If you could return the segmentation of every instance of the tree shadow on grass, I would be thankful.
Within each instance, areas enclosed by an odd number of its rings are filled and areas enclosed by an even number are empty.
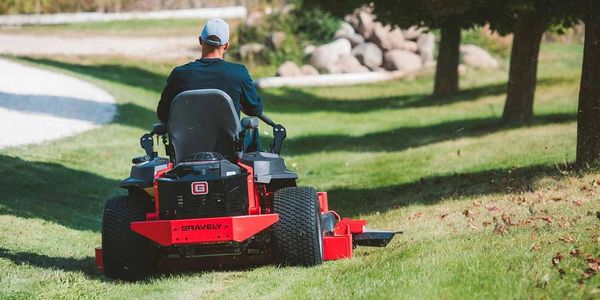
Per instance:
[[[283,88],[284,93],[281,95],[268,89],[260,92],[265,100],[265,108],[268,112],[287,113],[303,113],[329,111],[327,112],[359,113],[387,109],[432,107],[467,101],[474,101],[486,96],[496,96],[506,93],[506,85],[503,81],[502,83],[491,84],[464,89],[456,96],[433,99],[429,94],[415,94],[401,95],[392,97],[372,98],[361,100],[336,100],[319,97],[303,89],[289,88]],[[562,77],[551,77],[549,78],[543,78],[538,80],[538,86],[549,86],[565,82],[571,81],[571,79]]]
[[[148,132],[152,129],[152,124],[159,122],[155,111],[145,108],[135,104],[129,103],[118,105],[118,114],[113,122],[114,123],[138,128]],[[137,141],[133,138],[132,141],[134,143]]]
[[[25,264],[33,267],[55,270],[59,270],[67,272],[82,272],[89,279],[97,280],[109,283],[119,284],[124,282],[122,282],[105,277],[97,268],[94,257],[77,258],[69,257],[56,257],[40,254],[30,252],[12,251],[6,248],[0,247],[0,259],[4,258],[9,260],[14,264],[21,265]],[[146,280],[137,282],[141,284],[150,284],[152,279],[158,278],[170,275],[165,272],[163,273],[159,273],[153,276],[149,276]]]
[[[0,156],[0,186],[2,190],[0,197],[0,213],[27,218],[40,218],[72,228],[96,231],[100,228],[100,216],[106,196],[114,192],[117,182],[92,173],[70,169],[58,164],[42,162],[30,162],[14,157]],[[504,194],[521,190],[529,190],[532,183],[542,176],[560,176],[559,172],[550,166],[530,166],[513,170],[509,173],[504,169],[487,170],[475,173],[434,176],[413,182],[378,188],[364,189],[339,188],[328,191],[331,206],[346,217],[387,211],[414,204],[432,205],[444,199],[493,194]],[[291,140],[289,148],[293,154],[311,153],[315,146],[323,146],[322,151],[347,149],[348,144],[356,146],[356,150],[365,151],[377,150],[382,151],[401,149],[464,136],[477,136],[500,129],[490,118],[453,122],[421,128],[400,129],[356,138],[343,136],[310,137]],[[341,101],[322,99],[299,90],[290,90],[283,96],[275,96],[267,105],[267,109],[280,112],[297,113],[320,111],[360,112],[394,108],[433,106],[475,99],[484,95],[496,95],[504,93],[504,83],[465,90],[461,95],[441,102],[432,102],[422,95],[414,95],[354,101]],[[163,85],[163,76],[136,68],[116,66],[80,66],[51,61],[32,60],[88,75],[158,92]],[[92,259],[59,258],[25,252],[13,252],[0,248],[0,256],[16,263],[24,263],[44,268],[54,268],[69,271],[81,271],[89,275],[97,274]],[[123,117],[118,123],[145,128],[155,119],[153,111],[131,104],[126,104],[119,108]],[[573,114],[542,116],[541,123],[574,121]],[[151,78],[143,78],[146,74]]]
[[[455,174],[425,178],[414,182],[379,188],[369,189],[349,189],[345,188],[328,190],[330,206],[344,217],[355,217],[362,215],[388,211],[415,204],[432,205],[446,199],[457,199],[463,197],[481,196],[492,194],[505,194],[531,191],[536,180],[545,177],[558,177],[563,176],[559,170],[550,166],[539,165],[520,168],[496,169],[464,174]],[[27,264],[35,267],[73,272],[82,272],[92,279],[117,283],[119,282],[107,279],[98,272],[92,257],[79,258],[54,257],[28,252],[13,251],[0,247],[0,258],[5,258],[16,264]],[[174,274],[200,274],[218,271],[229,271],[250,270],[261,265],[256,266],[216,268],[185,268],[179,271],[169,270],[164,270],[140,284],[150,283],[151,278],[155,279]]]
[[[9,260],[16,265],[28,265],[33,267],[70,272],[81,272],[89,279],[101,281],[114,284],[121,284],[125,282],[105,277],[97,268],[94,257],[77,258],[69,257],[56,257],[29,252],[15,251],[0,247],[0,259],[5,259]],[[159,268],[157,272],[140,281],[135,284],[152,284],[154,280],[175,275],[199,275],[215,272],[226,272],[249,271],[265,265],[264,263],[260,264],[246,265],[233,265],[225,267],[213,266],[207,267],[195,264],[189,265],[191,262],[181,261],[179,268]]]
[[[100,279],[101,275],[96,266],[94,258],[90,257],[83,258],[63,257],[55,257],[34,253],[13,251],[0,247],[0,258],[7,259],[18,265],[26,264],[32,266],[41,268],[62,270],[72,272],[82,272],[91,278]]]
[[[507,129],[518,128],[518,126],[509,127],[502,125],[498,118],[482,118],[452,121],[423,127],[402,127],[382,132],[372,133],[360,136],[340,135],[341,134],[306,136],[286,140],[284,154],[298,155],[329,151],[339,151],[372,152],[380,151],[384,152],[399,151],[412,147],[416,147],[443,141],[467,137],[477,137]],[[558,113],[538,116],[530,126],[535,126],[553,123],[558,124],[571,122],[576,120],[576,115],[568,113]]]
[[[112,82],[159,93],[161,92],[166,82],[166,78],[164,75],[152,72],[148,70],[137,67],[114,64],[97,64],[89,65],[69,63],[43,58],[35,58],[23,56],[24,57],[17,57],[21,60],[43,65],[54,67]]]
[[[107,195],[114,194],[118,182],[89,172],[70,169],[59,164],[43,162],[26,161],[19,158],[0,155],[0,214],[7,214],[25,218],[38,218],[56,223],[73,229],[99,231],[101,223],[101,215]]]
[[[555,166],[536,165],[519,168],[494,169],[471,173],[454,174],[424,178],[420,180],[408,183],[372,189],[362,189],[340,188],[328,191],[330,207],[335,209],[340,215],[350,217],[364,214],[381,213],[407,206],[416,204],[433,205],[445,199],[457,199],[464,197],[482,196],[492,194],[505,194],[532,191],[532,187],[535,181],[544,177],[558,177],[564,176]]]
[[[373,98],[361,100],[336,100],[319,97],[302,89],[290,88],[283,88],[283,95],[276,93],[271,89],[267,89],[260,91],[265,103],[266,112],[289,113],[301,113],[325,111],[348,113],[358,113],[386,109],[431,107],[479,99],[479,97],[500,95],[506,93],[506,83],[498,83],[463,89],[457,96],[433,99],[429,94],[410,94],[391,97]],[[166,82],[166,76],[137,67],[112,64],[85,65],[62,62],[43,58],[20,57],[18,59],[59,68],[109,81],[147,90],[153,92],[160,93]],[[538,87],[549,86],[571,81],[573,79],[562,77],[547,77],[538,79]],[[156,119],[152,111],[152,118]]]

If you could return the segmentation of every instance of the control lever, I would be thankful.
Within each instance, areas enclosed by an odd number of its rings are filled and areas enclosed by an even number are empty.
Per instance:
[[[273,131],[274,139],[272,148],[272,152],[279,155],[280,154],[283,142],[287,135],[286,130],[282,125],[278,124],[273,126]]]
[[[153,135],[152,133],[148,133],[143,135],[140,139],[140,145],[145,151],[147,156],[149,156],[151,160],[152,159],[158,156],[158,153],[154,151],[153,145],[154,143]]]
[[[273,127],[277,126],[278,125],[274,122],[268,117],[264,114],[260,114],[262,115],[258,116],[262,121],[269,125]]]
[[[283,140],[285,139],[287,135],[286,130],[281,124],[277,124],[264,114],[260,114],[262,115],[258,116],[262,121],[269,125],[273,127],[273,131],[274,139],[272,147],[272,152],[279,155],[283,144]]]

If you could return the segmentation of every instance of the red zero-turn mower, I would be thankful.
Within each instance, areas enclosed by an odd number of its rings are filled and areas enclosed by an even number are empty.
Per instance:
[[[320,264],[324,260],[333,260],[352,257],[353,248],[358,245],[385,247],[397,232],[365,230],[366,221],[343,218],[328,208],[327,192],[318,192],[311,187],[296,187],[297,175],[287,169],[279,154],[286,132],[284,126],[276,124],[263,114],[260,118],[273,128],[274,140],[271,152],[244,152],[245,137],[258,127],[257,117],[246,117],[240,122],[231,98],[221,90],[188,90],[178,95],[172,103],[169,124],[155,124],[152,132],[142,136],[140,143],[147,155],[133,159],[130,177],[122,181],[120,186],[128,190],[128,195],[115,197],[108,200],[105,207],[102,228],[102,247],[96,249],[96,261],[99,268],[108,277],[130,281],[142,279],[158,269],[177,270],[193,267],[210,267],[250,265],[269,263],[298,266],[310,266]],[[153,148],[155,134],[161,137],[170,159],[159,157]]]

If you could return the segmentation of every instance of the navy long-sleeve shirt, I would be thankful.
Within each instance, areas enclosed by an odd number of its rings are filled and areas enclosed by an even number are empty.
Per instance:
[[[179,93],[190,90],[201,89],[218,89],[223,91],[229,95],[232,99],[238,115],[241,111],[250,116],[257,116],[261,114],[263,110],[262,101],[256,90],[251,77],[246,67],[240,64],[231,63],[217,58],[203,58],[175,68],[167,79],[167,83],[162,93],[157,109],[157,116],[160,121],[168,122],[171,104],[173,100]]]

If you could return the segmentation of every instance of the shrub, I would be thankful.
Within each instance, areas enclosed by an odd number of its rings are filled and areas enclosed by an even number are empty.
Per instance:
[[[490,30],[485,27],[478,27],[469,30],[465,30],[462,32],[461,43],[464,44],[474,44],[488,51],[492,54],[503,58],[507,58],[510,54],[511,46],[511,37],[502,37],[496,33],[492,33]]]
[[[279,31],[285,33],[286,39],[277,50],[267,49],[265,56],[265,62],[271,64],[279,64],[287,60],[291,60],[300,63],[304,60],[304,47],[310,44],[322,44],[329,41],[340,25],[340,21],[329,13],[316,9],[297,9],[288,14],[280,13],[275,13],[267,16],[258,24],[254,26],[240,25],[236,34],[238,38],[238,44],[257,43],[265,44],[271,33]]]
[[[330,13],[317,9],[312,9],[307,8],[303,9],[300,9],[293,12],[295,22],[294,23],[295,28],[294,29],[297,34],[305,41],[315,44],[319,44],[331,39],[340,26],[340,20],[334,17]]]

